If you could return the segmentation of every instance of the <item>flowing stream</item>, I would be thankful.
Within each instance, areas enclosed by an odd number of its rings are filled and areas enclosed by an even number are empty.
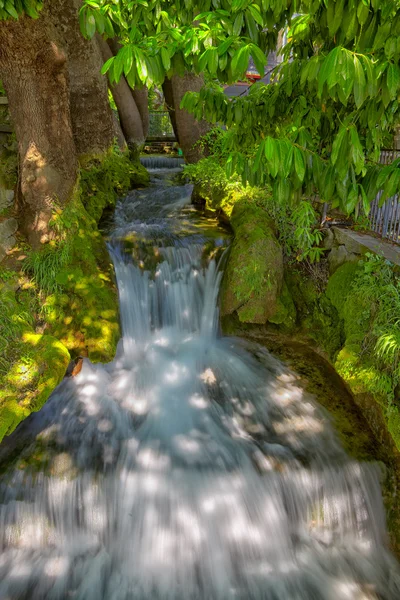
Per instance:
[[[114,362],[96,366],[86,359],[79,375],[65,379],[42,410],[31,418],[29,427],[35,439],[0,479],[0,600],[30,600],[400,600],[400,577],[398,564],[388,551],[378,465],[357,463],[346,457],[326,417],[300,388],[290,370],[259,346],[219,335],[217,298],[221,276],[217,262],[226,243],[226,233],[195,214],[189,205],[191,186],[176,186],[169,180],[176,171],[163,168],[152,171],[152,187],[130,193],[117,207],[109,245],[119,289],[122,336]]]

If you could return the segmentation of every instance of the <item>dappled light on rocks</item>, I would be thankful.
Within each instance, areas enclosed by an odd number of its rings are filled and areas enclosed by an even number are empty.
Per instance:
[[[308,600],[397,600],[400,596],[400,570],[387,548],[379,465],[358,463],[347,457],[329,423],[311,398],[297,385],[297,377],[259,345],[220,336],[218,324],[218,294],[221,276],[217,252],[204,252],[210,238],[220,254],[227,241],[225,232],[214,227],[214,233],[189,207],[191,187],[170,185],[163,170],[153,173],[153,186],[128,195],[117,207],[109,244],[119,287],[122,336],[114,362],[98,366],[85,359],[78,375],[65,379],[42,410],[30,420],[34,440],[0,479],[0,597],[9,600],[133,600],[225,600],[229,599]]]

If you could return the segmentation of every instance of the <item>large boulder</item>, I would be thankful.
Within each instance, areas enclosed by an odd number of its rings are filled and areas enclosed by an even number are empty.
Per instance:
[[[278,321],[282,322],[282,313],[284,306],[280,298],[283,287],[283,256],[281,247],[274,233],[272,224],[266,212],[248,200],[241,200],[234,206],[231,217],[231,223],[235,235],[222,284],[221,305],[221,316],[231,315],[236,312],[241,322],[263,324],[269,321],[276,322],[275,316],[279,316]]]

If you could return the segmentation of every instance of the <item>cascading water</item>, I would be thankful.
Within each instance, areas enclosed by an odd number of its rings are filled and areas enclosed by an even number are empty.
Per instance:
[[[96,366],[86,360],[78,377],[65,379],[30,425],[37,436],[29,451],[2,477],[0,491],[0,600],[225,600],[229,599],[280,600],[399,600],[400,578],[397,563],[387,550],[378,468],[350,461],[337,442],[329,423],[306,394],[297,387],[295,377],[278,361],[258,346],[218,336],[217,298],[220,274],[213,259],[204,264],[204,234],[190,218],[188,186],[170,186],[161,171],[153,174],[154,187],[133,193],[117,206],[111,250],[118,282],[123,336],[114,362]],[[121,238],[130,240],[136,249],[134,261],[126,250],[130,243],[118,244]],[[216,234],[215,245],[221,244],[221,233]]]

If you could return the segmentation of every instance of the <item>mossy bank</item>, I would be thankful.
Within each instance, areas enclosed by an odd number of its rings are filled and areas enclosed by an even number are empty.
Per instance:
[[[114,357],[119,331],[118,299],[110,260],[98,224],[105,210],[113,208],[117,198],[130,189],[147,185],[149,179],[147,171],[138,163],[132,163],[126,155],[111,150],[106,156],[86,160],[81,172],[79,186],[64,210],[55,210],[51,222],[54,238],[37,251],[33,251],[17,232],[15,245],[0,264],[0,289],[2,296],[0,315],[0,439],[12,432],[19,423],[33,411],[39,410],[54,389],[63,378],[70,359],[79,355],[87,356],[93,361],[109,361]],[[12,208],[9,208],[4,218],[12,218]]]

